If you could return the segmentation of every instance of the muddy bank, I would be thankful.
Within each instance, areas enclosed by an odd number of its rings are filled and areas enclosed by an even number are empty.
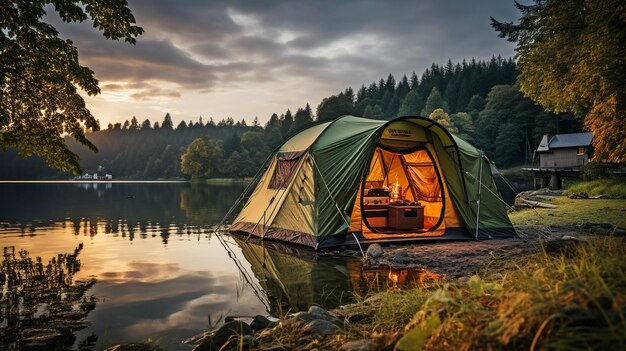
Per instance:
[[[561,240],[563,238],[578,238],[586,236],[579,228],[567,227],[533,226],[519,226],[515,228],[520,238],[508,239],[500,239],[477,241],[473,240],[425,244],[424,243],[398,246],[389,246],[371,245],[368,250],[367,258],[364,262],[364,267],[388,266],[393,269],[411,269],[427,271],[441,275],[447,279],[452,279],[475,274],[492,263],[528,254],[539,249],[542,242],[547,241]],[[607,235],[613,226],[605,229]],[[592,226],[591,224],[584,227],[585,230]]]

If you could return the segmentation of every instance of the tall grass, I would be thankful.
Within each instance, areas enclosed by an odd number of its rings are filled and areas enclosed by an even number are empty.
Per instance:
[[[567,189],[568,194],[584,192],[590,195],[596,195],[605,194],[611,198],[626,199],[626,180],[621,179],[599,179],[601,180],[586,181],[570,185]]]
[[[373,304],[361,304],[354,313],[369,317],[358,323],[352,323],[349,328],[354,338],[375,334],[398,333],[402,336],[395,347],[400,350],[541,349],[626,349],[626,258],[623,240],[614,238],[597,239],[577,246],[568,246],[557,254],[551,254],[543,250],[521,262],[510,262],[463,281],[456,281],[427,288],[419,288],[407,291],[387,291]]]

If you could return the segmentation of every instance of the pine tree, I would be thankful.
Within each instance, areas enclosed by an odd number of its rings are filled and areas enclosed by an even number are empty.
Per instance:
[[[313,122],[312,113],[311,109],[309,104],[307,103],[306,107],[302,109],[298,109],[294,117],[294,121],[290,130],[290,134],[292,135],[301,131],[307,128]]]
[[[166,113],[166,114],[162,123],[161,124],[161,129],[168,130],[172,130],[173,128],[173,122],[171,117],[169,113]]]
[[[137,120],[135,116],[133,116],[130,123],[129,129],[133,130],[137,130],[139,129],[139,125]]]
[[[146,119],[142,124],[142,125],[141,129],[143,130],[152,129],[150,120],[148,119]]]
[[[410,87],[412,90],[417,88],[419,84],[419,82],[417,74],[414,72],[413,71],[410,80]]]
[[[293,119],[291,111],[288,109],[281,120],[281,132],[285,140],[289,135],[289,131],[291,130],[293,123]]]
[[[183,130],[187,128],[187,123],[183,120],[181,120],[181,121],[176,128],[177,131]]]

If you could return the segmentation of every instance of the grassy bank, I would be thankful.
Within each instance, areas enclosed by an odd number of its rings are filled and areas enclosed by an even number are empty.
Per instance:
[[[301,343],[308,338],[300,332],[297,325],[291,325],[259,339],[264,345],[282,345],[289,349],[338,349],[348,341],[367,339],[374,342],[380,349],[417,350],[588,349],[626,349],[626,256],[622,238],[602,237],[583,243],[577,242],[555,248],[538,246],[534,254],[495,264],[470,277],[407,290],[388,290],[350,306],[345,313],[346,332],[331,338],[316,339],[306,344]]]
[[[375,330],[397,330],[405,335],[399,342],[400,349],[415,350],[422,344],[426,349],[504,349],[562,348],[623,349],[626,345],[626,329],[624,297],[626,297],[626,264],[622,241],[605,239],[586,244],[564,254],[554,255],[542,251],[522,261],[510,262],[503,269],[487,271],[481,275],[429,289],[416,289],[405,292],[388,292],[383,304],[362,307],[361,314],[372,316],[371,322]],[[395,311],[406,311],[399,314]]]
[[[561,196],[550,200],[542,200],[544,202],[557,205],[558,209],[547,209],[543,208],[525,209],[511,213],[509,216],[514,225],[571,225],[575,226],[587,223],[609,223],[622,228],[626,228],[626,200],[614,199],[571,199]]]
[[[568,194],[584,192],[590,195],[599,195],[603,194],[615,199],[626,199],[626,180],[622,179],[603,179],[599,180],[587,181],[573,184],[566,189]]]
[[[288,349],[339,349],[349,341],[366,339],[378,349],[413,350],[534,350],[557,349],[575,350],[582,349],[626,349],[626,252],[623,237],[594,236],[582,240],[530,241],[526,244],[533,247],[529,254],[495,256],[475,275],[458,279],[448,279],[406,290],[392,289],[356,298],[358,302],[336,313],[346,321],[345,332],[332,337],[314,338],[301,332],[300,325],[291,323],[259,338],[260,346],[281,345]],[[608,223],[620,227],[626,227],[626,200],[612,199],[570,199],[566,197],[557,197],[545,201],[558,205],[558,209],[527,209],[510,214],[515,225],[550,225],[575,226],[585,223]]]

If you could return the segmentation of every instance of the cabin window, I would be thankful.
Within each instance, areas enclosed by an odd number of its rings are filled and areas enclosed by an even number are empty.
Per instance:
[[[577,151],[577,155],[581,156],[585,154],[585,148],[578,148]]]
[[[303,152],[285,152],[277,154],[277,162],[269,184],[267,188],[274,189],[286,189],[293,177],[302,157]]]

